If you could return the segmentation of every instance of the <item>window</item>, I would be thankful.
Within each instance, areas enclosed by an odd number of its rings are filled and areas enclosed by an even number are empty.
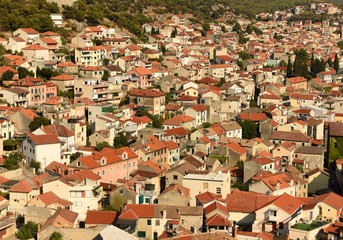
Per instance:
[[[120,166],[117,166],[117,172],[121,171],[120,170]]]
[[[304,184],[304,189],[306,189],[306,184]]]
[[[110,168],[110,174],[112,174],[113,170],[113,168]]]
[[[97,170],[97,175],[100,176],[100,172],[98,171]]]
[[[160,220],[156,220],[155,223],[156,226],[160,226]]]
[[[133,167],[135,167],[136,163],[137,162],[133,162]]]
[[[280,222],[279,225],[279,229],[283,229],[283,222]]]
[[[124,164],[124,169],[126,169],[126,164]]]
[[[105,170],[102,170],[102,174],[104,177],[105,173]]]
[[[80,161],[78,161],[77,164],[78,167],[82,166],[81,165]]]
[[[145,203],[150,204],[150,199],[149,198],[145,198]]]
[[[128,168],[131,168],[131,163],[128,163]]]
[[[143,238],[147,237],[146,236],[146,232],[144,231],[138,231],[138,237]]]
[[[122,189],[118,191],[120,192],[119,193],[122,195],[124,194],[124,190]]]
[[[217,194],[221,194],[221,188],[216,188],[216,192]]]
[[[178,176],[177,175],[173,175],[173,179],[176,180],[178,179]]]
[[[149,225],[150,227],[151,223],[151,219],[147,219],[147,225]]]

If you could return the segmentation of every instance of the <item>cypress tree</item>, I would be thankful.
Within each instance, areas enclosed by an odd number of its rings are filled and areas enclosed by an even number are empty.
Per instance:
[[[335,54],[334,67],[334,69],[336,70],[336,74],[338,72],[339,68],[339,59],[337,54]]]
[[[314,76],[314,69],[315,61],[314,56],[312,51],[311,62],[311,70],[310,68],[311,72],[311,75]]]
[[[331,68],[332,66],[332,61],[331,57],[329,57],[328,62],[327,62],[329,67]]]
[[[326,65],[324,59],[322,58],[320,62],[320,63],[319,67],[320,65],[319,70],[318,72],[320,72],[325,71]]]
[[[292,69],[293,67],[290,57],[288,58],[287,71],[287,77],[291,77],[292,75]]]

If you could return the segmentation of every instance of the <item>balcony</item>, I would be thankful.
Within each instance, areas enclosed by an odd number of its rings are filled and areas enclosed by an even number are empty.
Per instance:
[[[275,221],[274,222],[278,221],[278,214],[276,209],[270,209],[267,213],[266,211],[265,220],[271,221]]]
[[[28,101],[28,98],[26,97],[20,97],[16,99],[15,98],[15,102],[21,102]]]

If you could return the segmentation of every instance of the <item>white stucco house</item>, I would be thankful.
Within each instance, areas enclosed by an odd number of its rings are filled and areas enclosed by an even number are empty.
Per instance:
[[[30,134],[23,142],[22,147],[22,151],[25,157],[26,161],[30,163],[33,160],[37,161],[41,163],[41,169],[43,169],[47,166],[54,161],[61,163],[61,142],[56,135],[47,134],[41,135]]]

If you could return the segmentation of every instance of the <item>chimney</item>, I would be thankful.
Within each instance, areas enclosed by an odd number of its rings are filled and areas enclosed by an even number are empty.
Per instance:
[[[167,211],[165,208],[162,212],[162,215],[163,219],[166,219]]]
[[[237,229],[235,220],[233,225],[232,232],[232,237],[235,238],[237,237]]]

